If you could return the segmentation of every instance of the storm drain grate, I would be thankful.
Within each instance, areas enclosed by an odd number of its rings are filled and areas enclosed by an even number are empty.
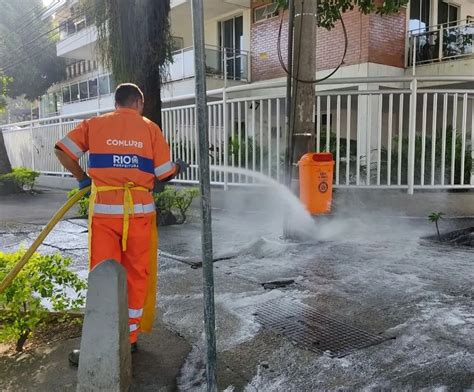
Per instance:
[[[258,322],[268,329],[287,338],[297,345],[304,349],[334,357],[340,358],[350,354],[355,350],[378,344],[391,338],[381,335],[377,335],[360,329],[326,315],[322,312],[306,305],[289,300],[280,300],[267,302],[259,306],[255,314]]]

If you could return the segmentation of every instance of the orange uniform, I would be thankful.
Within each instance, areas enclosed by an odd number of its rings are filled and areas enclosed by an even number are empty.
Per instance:
[[[88,174],[92,180],[91,202],[89,212],[89,238],[90,268],[107,259],[114,259],[123,265],[127,272],[130,338],[131,343],[136,342],[138,330],[150,331],[153,320],[156,296],[157,241],[154,199],[152,193],[155,178],[164,179],[175,174],[177,169],[170,159],[169,147],[159,127],[133,109],[120,108],[111,113],[83,121],[58,143],[57,147],[76,160],[89,151]]]

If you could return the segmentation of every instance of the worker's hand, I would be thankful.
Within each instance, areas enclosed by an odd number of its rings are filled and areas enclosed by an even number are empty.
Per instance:
[[[153,193],[160,193],[164,190],[165,186],[165,182],[156,180],[154,183]]]
[[[189,167],[189,164],[180,159],[178,159],[174,162],[177,167],[177,170],[176,175],[178,175],[185,172]]]
[[[90,177],[86,175],[85,176],[82,180],[78,181],[78,185],[80,190],[81,190],[87,187],[91,186],[92,183]]]

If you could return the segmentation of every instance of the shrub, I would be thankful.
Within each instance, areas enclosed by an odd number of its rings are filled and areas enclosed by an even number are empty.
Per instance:
[[[165,217],[176,214],[180,216],[176,223],[183,224],[186,220],[186,213],[195,197],[199,196],[199,190],[196,188],[174,188],[170,186],[166,186],[162,192],[154,194],[155,203],[158,215],[162,215]]]
[[[78,214],[81,216],[86,216],[88,215],[89,205],[89,196],[85,196],[79,200],[77,204]],[[68,192],[67,197],[70,198],[74,196],[75,194],[79,192],[79,188],[75,188]]]
[[[4,175],[0,176],[0,182],[5,182],[12,181],[21,189],[27,191],[32,191],[36,183],[37,178],[39,177],[40,173],[25,167],[16,167],[18,168],[13,168],[11,173],[8,173]]]
[[[461,174],[462,139],[460,132],[456,132],[456,137],[453,141],[453,137],[454,131],[452,127],[448,126],[446,132],[445,168],[444,179],[445,184],[451,184],[452,158],[453,142],[454,140],[455,157],[454,164],[454,184],[461,184],[461,178],[464,177],[464,183],[469,183],[471,172],[472,161],[470,152],[471,148],[469,141],[466,141],[465,147],[464,170]],[[442,141],[442,131],[438,130],[435,141],[435,155],[436,159],[434,168],[435,176],[435,184],[439,184],[441,175]],[[418,134],[415,137],[415,184],[421,184],[421,174],[420,170],[422,161],[422,136]],[[427,135],[426,139],[424,184],[431,182],[431,172],[432,168],[431,153],[433,139]],[[407,184],[408,162],[408,137],[404,137],[401,142],[402,152],[402,183]],[[397,167],[398,159],[398,150],[399,140],[395,136],[392,152],[392,181],[395,181],[397,170],[393,169]],[[384,151],[385,158],[385,162],[387,162],[386,154]]]
[[[199,190],[196,188],[184,188],[186,189],[177,190],[175,194],[175,198],[174,207],[179,211],[180,217],[180,223],[184,223],[186,220],[186,213],[193,201],[199,194]]]
[[[154,198],[157,209],[157,213],[163,218],[162,222],[166,222],[168,224],[173,224],[177,223],[181,224],[186,221],[186,213],[194,199],[199,195],[199,190],[196,188],[176,188],[169,186],[165,186],[163,191],[158,193],[154,193]],[[87,216],[89,208],[89,195],[80,199],[77,205],[78,207],[78,212],[80,216]],[[79,190],[76,188],[67,193],[68,198],[70,198],[76,194]],[[179,218],[177,220],[175,215]]]
[[[53,255],[42,255],[35,253],[28,263],[5,291],[0,294],[0,341],[16,340],[16,350],[21,351],[26,340],[38,327],[46,322],[48,318],[47,303],[53,310],[58,312],[73,311],[84,305],[84,298],[83,291],[86,287],[86,282],[68,269],[72,259],[63,257],[59,254]],[[15,253],[6,254],[0,252],[0,279],[1,281],[21,258],[26,251],[21,250]],[[73,292],[74,297],[70,297]]]

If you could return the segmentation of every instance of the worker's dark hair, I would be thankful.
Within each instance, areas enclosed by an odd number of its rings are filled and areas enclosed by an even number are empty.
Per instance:
[[[125,106],[125,107],[130,105],[138,99],[145,100],[142,92],[138,86],[132,83],[123,83],[118,85],[115,91],[115,102],[120,106]]]

